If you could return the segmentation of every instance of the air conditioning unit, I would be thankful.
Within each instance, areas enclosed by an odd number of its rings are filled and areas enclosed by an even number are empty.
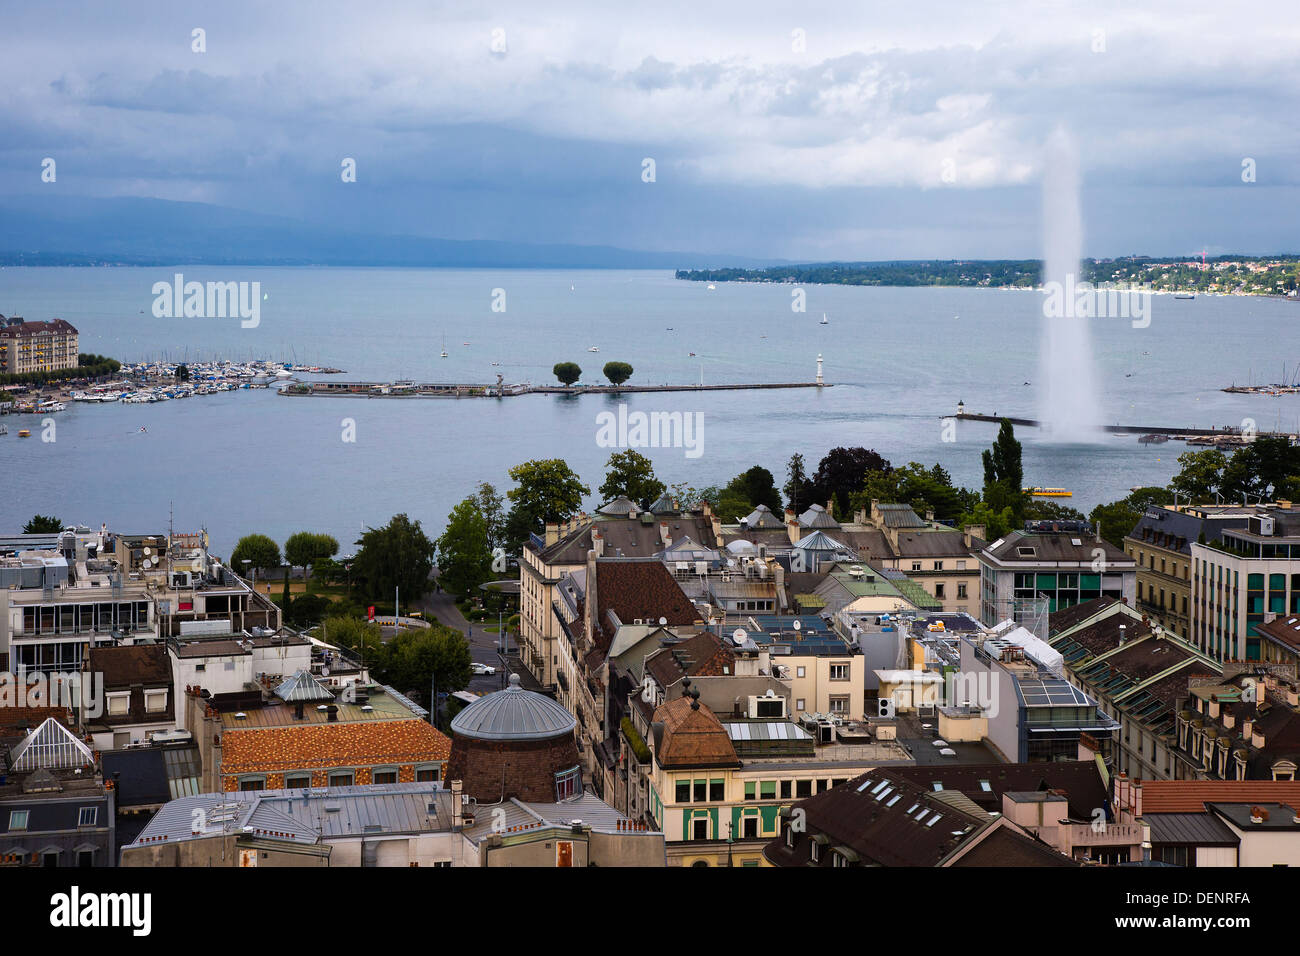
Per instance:
[[[192,577],[191,572],[186,571],[184,572],[173,572],[171,575],[171,587],[174,589],[189,589],[192,585]]]

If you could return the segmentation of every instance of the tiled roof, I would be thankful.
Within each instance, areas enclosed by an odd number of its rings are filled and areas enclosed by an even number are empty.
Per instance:
[[[1300,809],[1300,781],[1247,780],[1243,781],[1151,780],[1142,782],[1142,814],[1169,813],[1206,813],[1205,803],[1251,803],[1276,802]]]
[[[1270,622],[1255,625],[1257,631],[1295,650],[1300,651],[1300,615],[1294,614],[1282,615]]]
[[[720,676],[734,673],[735,654],[721,639],[711,632],[705,631],[686,640],[655,651],[645,662],[646,668],[665,689],[686,676]]]
[[[668,627],[690,625],[699,617],[696,609],[666,566],[657,559],[635,560],[602,559],[597,561],[595,590],[598,630],[592,637],[601,650],[607,651],[616,633],[607,615],[612,609],[621,623],[630,624],[640,619],[656,622],[663,617]]]
[[[726,730],[708,707],[684,696],[662,704],[654,713],[653,724],[662,724],[662,732],[656,732],[655,759],[664,769],[740,767],[740,763]]]
[[[446,760],[450,754],[450,739],[425,721],[411,719],[360,723],[335,723],[273,728],[228,730],[222,735],[222,773],[274,772],[282,770],[361,766]]]
[[[89,671],[102,673],[105,687],[110,689],[137,684],[170,684],[173,678],[171,664],[164,644],[149,645],[93,647],[89,650]]]

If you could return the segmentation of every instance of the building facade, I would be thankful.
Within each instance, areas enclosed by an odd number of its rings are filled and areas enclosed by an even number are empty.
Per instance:
[[[79,334],[77,329],[63,319],[28,322],[19,317],[0,317],[0,374],[17,374],[45,372],[77,367],[79,363]]]

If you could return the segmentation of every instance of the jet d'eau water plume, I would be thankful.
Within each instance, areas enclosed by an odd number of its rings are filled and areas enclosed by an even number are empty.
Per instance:
[[[1058,127],[1047,141],[1044,159],[1043,192],[1044,265],[1042,279],[1045,292],[1043,307],[1044,322],[1039,377],[1039,416],[1046,439],[1059,443],[1094,442],[1100,437],[1100,411],[1097,400],[1089,318],[1072,307],[1079,278],[1083,234],[1077,147],[1066,129]]]

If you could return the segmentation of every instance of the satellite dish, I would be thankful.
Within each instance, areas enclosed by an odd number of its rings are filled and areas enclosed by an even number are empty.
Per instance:
[[[147,546],[143,548],[143,554],[148,557],[151,553],[151,548]]]
[[[330,673],[330,670],[328,666],[323,666],[321,669],[321,675],[324,677],[328,677]]]
[[[191,564],[191,569],[196,572],[201,572],[203,568],[202,561],[196,558]]]
[[[793,623],[792,626],[795,631],[801,630],[802,626],[801,621],[796,619]]]
[[[658,624],[661,626],[666,626],[668,622],[666,617],[661,616],[658,620]]]
[[[742,628],[737,628],[732,635],[733,640],[737,645],[741,645],[746,641],[748,636],[746,631]]]

